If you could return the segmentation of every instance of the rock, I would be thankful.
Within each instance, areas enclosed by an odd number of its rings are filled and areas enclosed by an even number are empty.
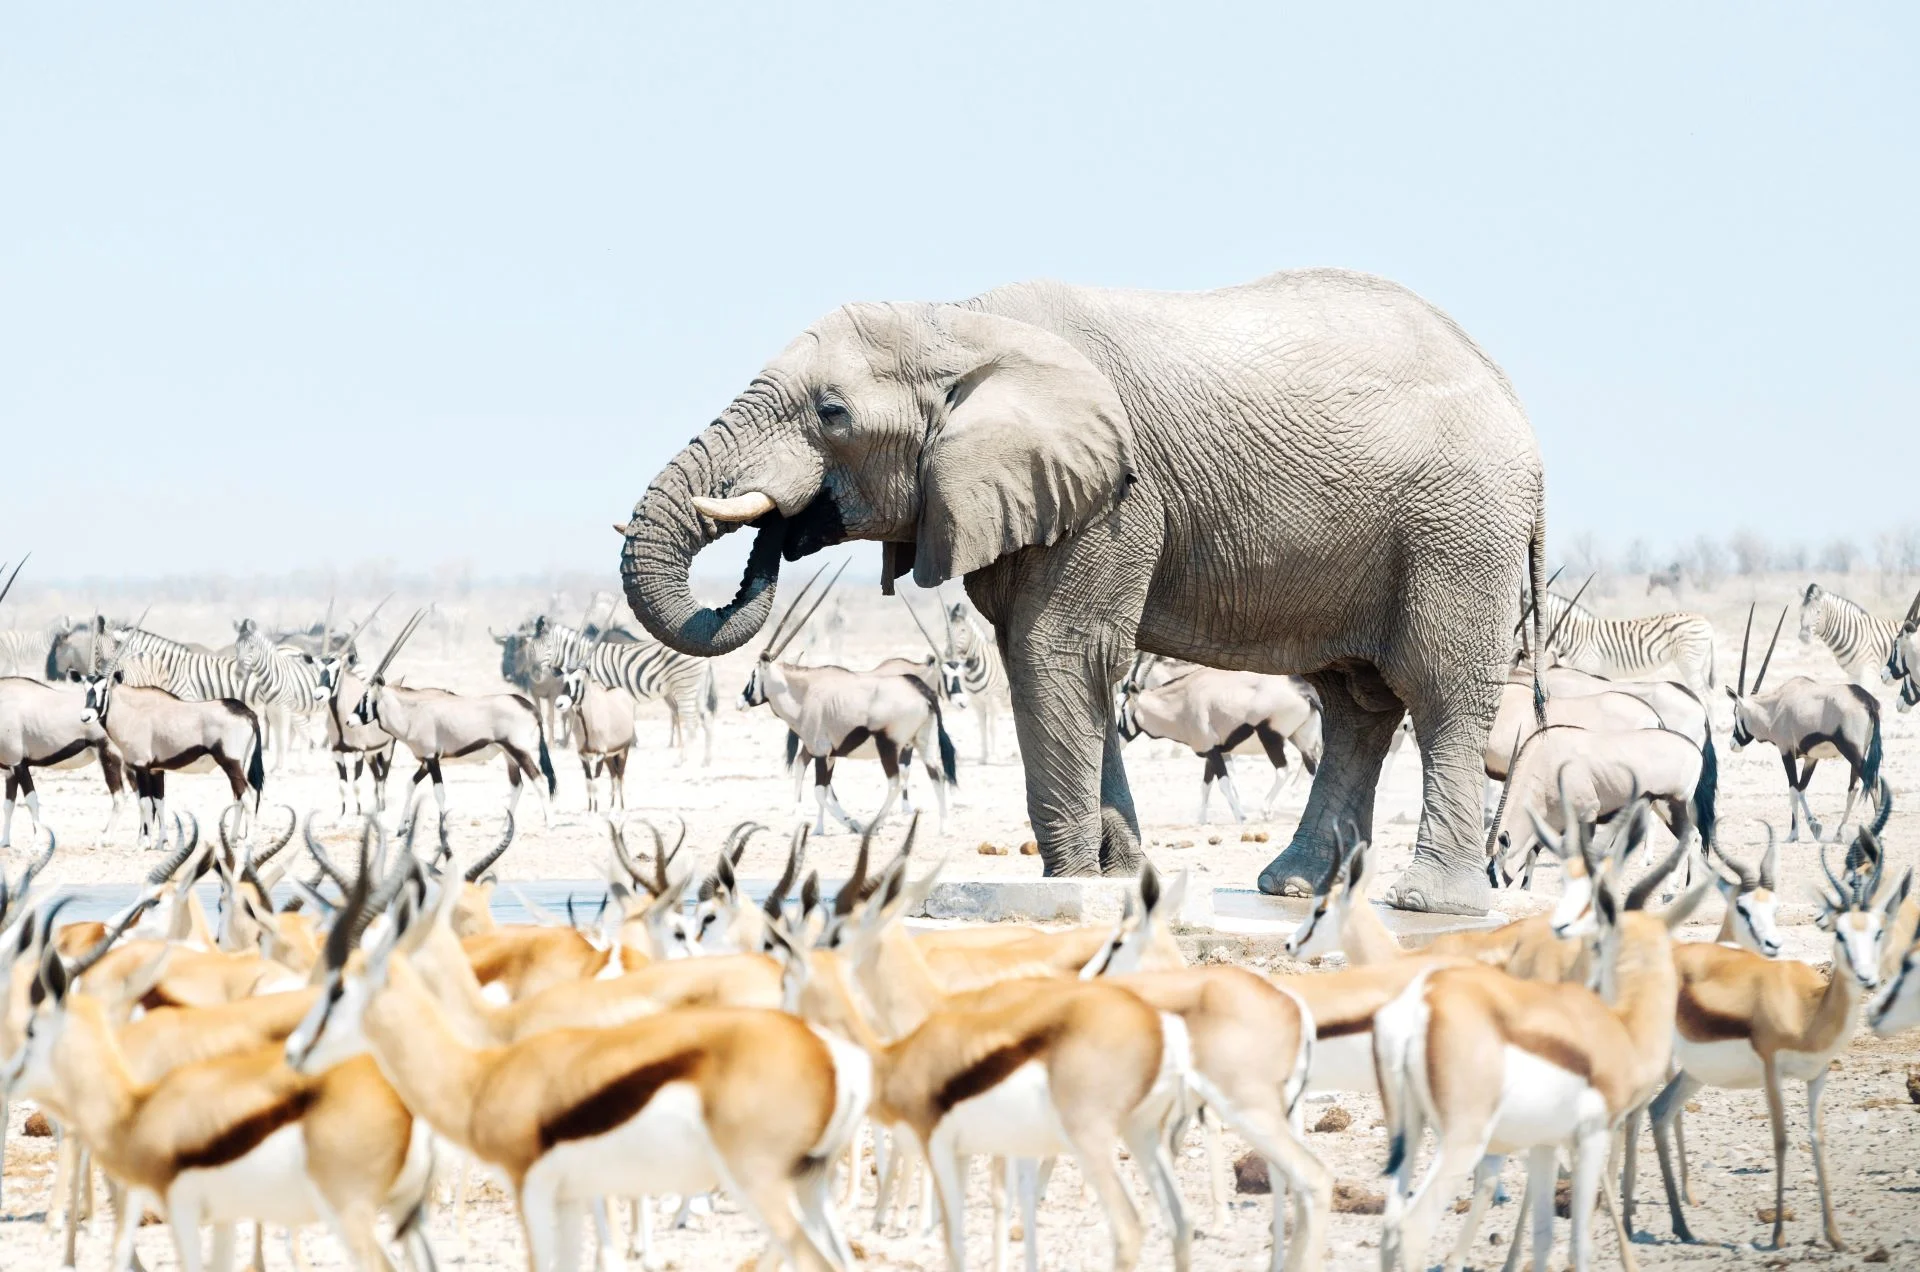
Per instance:
[[[54,1130],[48,1118],[43,1112],[36,1110],[27,1116],[23,1130],[24,1136],[38,1138],[47,1138],[53,1136]]]
[[[1756,1212],[1760,1223],[1770,1225],[1776,1223],[1776,1214],[1773,1207],[1763,1207]],[[1793,1222],[1797,1217],[1795,1212],[1791,1207],[1787,1207],[1782,1218],[1783,1222]]]
[[[1906,1076],[1906,1090],[1909,1098],[1913,1103],[1920,1104],[1920,1067],[1913,1067],[1908,1069]]]
[[[977,851],[978,855],[995,856],[1009,855],[1006,847],[983,841],[978,847]]]
[[[1194,841],[1189,839],[1179,841],[1172,846],[1178,849],[1192,849],[1195,845]]]
[[[1218,845],[1223,841],[1220,835],[1212,835],[1208,837],[1208,845]]]
[[[1358,1185],[1345,1181],[1336,1181],[1333,1194],[1333,1209],[1335,1213],[1367,1215],[1379,1215],[1385,1212],[1385,1194],[1370,1191]]]
[[[1561,1180],[1556,1182],[1554,1198],[1554,1212],[1556,1217],[1566,1219],[1571,1218],[1571,1186],[1569,1181]]]
[[[1472,1201],[1471,1196],[1458,1198],[1452,1208],[1453,1213],[1458,1214],[1465,1214],[1471,1209]]]
[[[1701,1110],[1701,1104],[1696,1100],[1694,1101],[1688,1101],[1685,1106],[1685,1111],[1688,1113],[1698,1114]]]
[[[1243,831],[1240,836],[1240,842],[1246,843],[1257,842],[1255,838],[1255,833],[1251,831]]]
[[[1234,1164],[1235,1185],[1237,1193],[1254,1195],[1271,1194],[1271,1184],[1268,1165],[1265,1159],[1250,1151],[1236,1160]]]
[[[1259,831],[1254,833],[1253,840],[1255,842],[1264,843],[1269,842],[1269,833],[1265,831]]]
[[[1039,856],[1039,849],[1037,841],[1029,840],[1022,843],[1019,848],[1020,855],[1025,856]]]
[[[1891,1259],[1891,1254],[1887,1247],[1881,1245],[1871,1252],[1863,1256],[1862,1261],[1866,1263],[1888,1263]]]
[[[1313,1126],[1312,1131],[1320,1133],[1330,1133],[1343,1131],[1349,1128],[1352,1123],[1352,1116],[1340,1105],[1333,1105],[1326,1110]]]

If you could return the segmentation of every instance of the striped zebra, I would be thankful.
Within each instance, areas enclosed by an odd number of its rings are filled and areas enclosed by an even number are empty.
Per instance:
[[[1880,672],[1887,665],[1901,625],[1898,621],[1879,619],[1869,614],[1857,603],[1823,589],[1816,583],[1810,583],[1804,592],[1800,608],[1800,640],[1804,645],[1817,637],[1831,652],[1847,675],[1856,682],[1864,683],[1867,674]]]
[[[114,630],[105,644],[121,662],[126,684],[160,688],[185,701],[238,700],[259,715],[264,741],[273,752],[275,772],[281,767],[290,741],[292,716],[315,716],[326,704],[320,699],[318,666],[296,666],[297,651],[285,656],[268,641],[253,619],[237,621],[234,653],[212,652],[135,627]]]
[[[998,721],[1002,710],[1011,705],[1007,673],[996,642],[983,628],[978,618],[965,603],[955,603],[945,609],[949,650],[943,663],[958,668],[957,684],[950,679],[945,688],[949,699],[957,709],[967,709],[970,700],[977,702],[980,715],[981,763],[992,763]]]
[[[259,713],[274,756],[272,770],[279,773],[289,749],[295,719],[304,722],[318,718],[327,710],[329,695],[322,681],[320,661],[297,646],[259,642],[236,641],[236,658],[248,678],[243,682],[244,701]]]
[[[136,626],[111,630],[101,652],[118,663],[126,684],[164,689],[182,700],[199,701],[230,699],[243,702],[247,673],[236,655],[213,652],[161,636]]]
[[[1543,618],[1548,632],[1547,651],[1560,664],[1601,676],[1620,678],[1642,677],[1669,665],[1702,700],[1715,683],[1713,633],[1708,619],[1693,613],[1673,612],[1622,619],[1603,619],[1574,601],[1548,591]]]
[[[696,725],[704,736],[703,766],[710,766],[718,698],[710,660],[676,651],[653,639],[594,639],[569,626],[542,618],[537,622],[529,643],[533,663],[550,675],[559,675],[579,665],[602,686],[625,689],[638,700],[657,699],[664,702],[670,713],[670,745],[681,747],[683,760]]]
[[[0,677],[26,677],[38,679],[45,677],[49,655],[54,639],[53,634],[45,630],[0,630]]]

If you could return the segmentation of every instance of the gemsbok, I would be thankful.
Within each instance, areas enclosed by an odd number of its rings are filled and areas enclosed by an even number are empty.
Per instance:
[[[446,761],[483,762],[497,753],[505,753],[510,789],[507,812],[516,810],[523,778],[534,784],[546,823],[551,826],[550,798],[558,788],[544,730],[532,702],[520,694],[460,695],[446,690],[409,688],[388,684],[385,675],[428,611],[420,610],[403,627],[366,683],[366,688],[351,713],[356,724],[380,727],[407,747],[419,763],[402,826],[410,825],[417,811],[419,783],[431,776],[434,798],[443,817],[447,807],[442,765]]]
[[[1236,823],[1247,820],[1231,775],[1230,756],[1259,749],[1265,755],[1274,772],[1261,812],[1270,818],[1275,803],[1298,772],[1289,773],[1286,749],[1291,742],[1309,776],[1317,770],[1322,750],[1319,699],[1304,683],[1292,677],[1195,667],[1155,688],[1135,688],[1130,677],[1122,690],[1117,729],[1123,743],[1141,735],[1182,743],[1205,761],[1197,822],[1204,825],[1214,783],[1219,782]]]

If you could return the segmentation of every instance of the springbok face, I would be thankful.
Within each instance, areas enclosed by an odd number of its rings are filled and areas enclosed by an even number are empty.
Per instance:
[[[1595,882],[1585,857],[1569,853],[1563,860],[1563,890],[1550,918],[1550,927],[1555,937],[1561,939],[1595,937],[1598,926]]]
[[[1775,958],[1781,953],[1782,943],[1778,927],[1778,896],[1772,889],[1764,887],[1743,890],[1739,881],[1722,878],[1718,885],[1730,913],[1736,943],[1768,958]]]
[[[1839,964],[1843,962],[1860,986],[1870,990],[1878,986],[1880,979],[1880,948],[1884,924],[1882,914],[1876,909],[1850,909],[1836,915],[1834,931],[1841,958],[1836,959],[1835,975],[1840,974]]]

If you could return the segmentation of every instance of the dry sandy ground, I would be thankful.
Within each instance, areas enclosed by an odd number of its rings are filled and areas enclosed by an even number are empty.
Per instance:
[[[1635,1250],[1643,1267],[1852,1265],[1885,1248],[1888,1266],[1920,1266],[1920,1109],[1907,1100],[1905,1072],[1920,1061],[1920,1035],[1892,1041],[1857,1039],[1827,1088],[1826,1130],[1840,1224],[1855,1253],[1840,1256],[1815,1243],[1819,1217],[1801,1092],[1790,1092],[1789,1245],[1785,1255],[1751,1248],[1768,1234],[1756,1213],[1772,1203],[1771,1150],[1760,1092],[1704,1092],[1688,1127],[1699,1205],[1690,1212],[1701,1246],[1671,1243],[1649,1141],[1641,1163],[1641,1224],[1655,1233]],[[766,712],[734,709],[751,657],[741,652],[717,665],[723,704],[713,767],[680,762],[665,748],[666,717],[650,710],[628,785],[629,807],[638,815],[687,820],[690,846],[706,857],[730,825],[748,816],[783,828],[793,813],[792,788],[778,770],[782,731]],[[1154,859],[1164,870],[1192,869],[1197,885],[1247,887],[1290,832],[1307,793],[1304,780],[1283,796],[1264,842],[1245,842],[1216,798],[1213,827],[1194,826],[1201,761],[1144,739],[1129,749],[1128,764]],[[962,761],[961,784],[944,834],[929,835],[925,860],[947,852],[949,877],[1035,876],[1037,859],[977,854],[981,843],[1014,846],[1029,837],[1010,720],[1001,717],[1001,764],[977,765],[977,713],[964,713],[951,725]],[[551,829],[543,827],[532,800],[522,800],[522,838],[501,864],[506,878],[583,878],[601,873],[606,837],[602,823],[586,813],[580,770],[570,753],[555,752],[560,788]],[[100,838],[108,807],[97,773],[52,774],[42,784],[47,815],[62,831],[63,851],[50,876],[57,881],[131,880],[138,870],[129,823]],[[511,596],[472,601],[462,626],[424,636],[400,663],[411,682],[476,691],[500,687],[485,621],[504,628],[522,616]],[[1736,853],[1758,854],[1763,816],[1784,828],[1787,808],[1779,762],[1770,748],[1731,754],[1721,731],[1723,842]],[[43,1208],[50,1141],[20,1139],[16,1108],[0,1237],[0,1272],[47,1265],[54,1240],[26,1218]],[[1182,1169],[1201,1232],[1195,1262],[1202,1270],[1263,1266],[1268,1199],[1237,1197],[1222,1227],[1209,1221],[1197,1141]],[[1040,1223],[1046,1267],[1101,1266],[1108,1246],[1069,1166],[1057,1175]],[[1920,730],[1887,699],[1887,768],[1898,808],[1887,837],[1896,869],[1915,860],[1914,803],[1920,796]],[[1373,1101],[1339,1100],[1354,1117],[1349,1129],[1310,1137],[1339,1180],[1375,1191],[1385,1148]],[[449,769],[456,845],[468,853],[492,841],[506,787],[498,763]],[[725,1206],[696,1231],[663,1235],[661,1254],[681,1268],[737,1267],[756,1247],[743,1222]],[[1418,802],[1417,763],[1403,754],[1383,789],[1376,826],[1385,879],[1409,856]],[[1782,849],[1790,952],[1824,964],[1830,946],[1810,922],[1819,867],[1812,846]],[[854,597],[845,658],[856,665],[919,645],[897,603]],[[318,751],[296,751],[268,784],[268,798],[301,810],[338,808],[331,768]],[[505,1201],[491,1192],[475,1213],[468,1266],[517,1265],[517,1239]],[[871,1236],[864,1211],[849,1224],[875,1267],[940,1267],[939,1248],[917,1238]],[[1334,1220],[1330,1266],[1361,1267],[1377,1263],[1377,1218],[1343,1214]],[[1835,681],[1841,676],[1824,649],[1798,644],[1791,615],[1769,679],[1800,672]],[[1721,630],[1720,676],[1732,678],[1746,598],[1726,593],[1706,607]],[[850,761],[841,765],[841,795],[857,816],[877,806],[883,789],[876,764]],[[175,778],[170,792],[210,826],[225,795],[218,775]],[[159,628],[212,641],[237,607],[207,607]],[[810,861],[830,877],[847,870],[856,840],[839,833],[815,842]],[[1831,763],[1816,777],[1811,799],[1830,828],[1843,798],[1844,772]],[[757,839],[743,866],[749,877],[777,874],[784,835]],[[977,1172],[971,1262],[988,1265],[985,1195]],[[1239,760],[1241,794],[1256,808],[1268,781],[1264,761]],[[147,1266],[171,1266],[162,1228],[141,1237]],[[434,1225],[444,1263],[463,1257],[446,1217]],[[309,1239],[315,1267],[333,1266],[339,1255],[328,1238]],[[84,1241],[82,1266],[105,1266],[104,1237]],[[1486,1230],[1511,1231],[1516,1205],[1495,1209]],[[1796,594],[1793,580],[1761,590],[1774,607]],[[1166,1266],[1167,1246],[1156,1233],[1145,1265]],[[1497,1264],[1507,1251],[1482,1239],[1480,1265]],[[269,1262],[288,1267],[283,1246],[272,1247]],[[1905,597],[1875,606],[1894,613]],[[1515,895],[1509,911],[1533,908]]]

